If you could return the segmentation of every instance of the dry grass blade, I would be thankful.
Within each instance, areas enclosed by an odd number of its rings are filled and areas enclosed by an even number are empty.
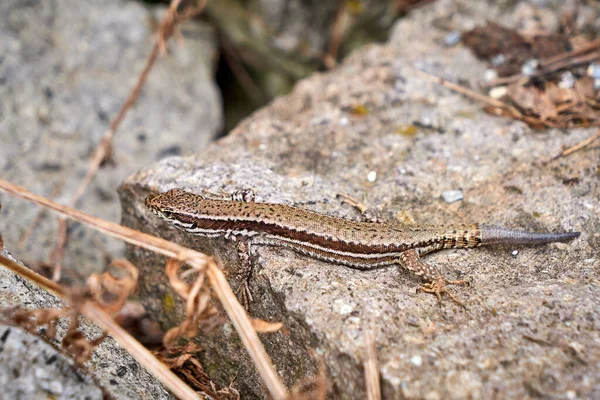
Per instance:
[[[366,388],[367,392],[367,400],[377,400],[381,399],[381,394],[380,381],[374,335],[373,330],[371,329],[366,332],[365,354],[364,367]]]
[[[186,263],[192,267],[201,270],[205,268],[211,285],[240,336],[241,340],[248,351],[271,394],[276,399],[286,399],[288,394],[286,389],[275,370],[247,315],[235,296],[224,275],[213,261],[203,254],[168,241],[163,239],[96,218],[84,213],[56,203],[27,191],[0,178],[0,190],[12,194],[36,204],[41,205],[99,231],[122,240],[126,242]],[[93,314],[97,317],[108,315],[98,308]],[[130,337],[141,348],[140,344]],[[109,330],[114,337],[114,331]],[[111,319],[113,325],[117,324]]]

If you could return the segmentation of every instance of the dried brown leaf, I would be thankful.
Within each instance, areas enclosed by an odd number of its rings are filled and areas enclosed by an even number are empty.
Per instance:
[[[127,298],[137,290],[137,284],[139,276],[139,271],[135,266],[125,259],[116,259],[109,266],[125,272],[125,276],[119,277],[114,276],[110,270],[100,275],[96,274],[91,274],[87,281],[90,292],[100,307],[101,307],[108,313],[113,314],[120,310],[125,304]]]
[[[253,318],[251,321],[253,327],[257,332],[262,333],[271,333],[276,332],[283,328],[283,323],[279,322],[275,323],[269,322],[261,319],[257,319]]]

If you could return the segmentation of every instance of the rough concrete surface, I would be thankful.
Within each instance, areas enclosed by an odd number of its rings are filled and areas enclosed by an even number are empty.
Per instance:
[[[49,342],[16,326],[5,325],[4,321],[0,321],[0,386],[2,390],[0,398],[7,399],[35,399],[44,398],[67,399],[103,399],[105,394],[118,399],[168,399],[172,398],[169,392],[116,342],[110,337],[97,346],[90,360],[81,367],[75,365],[71,359],[58,350],[58,341]],[[63,303],[60,299],[10,271],[0,266],[0,309],[7,310],[16,307],[29,309],[62,307]],[[99,329],[88,322],[82,321],[81,330],[90,340],[99,337],[101,333]],[[62,337],[68,327],[66,319],[60,321],[57,328],[58,338]],[[5,248],[0,254],[15,260]]]
[[[415,66],[456,82],[476,82],[487,69],[462,45],[446,49],[441,44],[449,31],[471,27],[491,19],[509,26],[556,22],[560,12],[482,2],[440,0],[411,14],[409,18],[398,23],[388,45],[368,47],[352,55],[334,71],[302,80],[291,94],[249,117],[231,135],[192,157],[166,159],[130,177],[121,189],[123,223],[217,255],[230,273],[237,267],[234,246],[223,240],[204,241],[168,226],[145,209],[142,200],[151,191],[178,187],[197,192],[255,188],[259,201],[294,204],[333,215],[358,219],[356,212],[334,199],[340,191],[381,209],[386,217],[421,224],[484,222],[537,231],[582,231],[581,237],[570,243],[531,247],[509,247],[443,251],[425,259],[441,268],[448,277],[472,279],[472,286],[453,289],[467,304],[466,311],[447,300],[439,307],[434,296],[416,292],[417,278],[394,268],[363,272],[318,261],[281,249],[260,247],[251,284],[255,300],[249,309],[253,316],[284,323],[287,331],[261,336],[278,372],[289,386],[317,369],[311,348],[324,359],[336,398],[365,398],[362,359],[366,330],[374,325],[384,398],[460,399],[465,398],[600,398],[600,285],[597,278],[600,267],[600,187],[599,183],[600,149],[597,145],[545,164],[564,145],[572,145],[591,135],[595,130],[583,129],[531,131],[524,123],[483,113],[481,105],[417,77]],[[264,390],[230,323],[213,332],[201,334],[198,339],[205,347],[203,364],[211,376],[226,384],[233,379],[244,398],[263,398]],[[167,327],[180,321],[181,304],[172,308],[172,296],[163,273],[165,260],[134,247],[129,254],[141,270],[141,296],[149,311]],[[459,189],[464,192],[464,200],[448,204],[441,199],[442,192]]]
[[[164,13],[165,7],[145,7],[141,2],[120,0],[95,1],[63,0],[50,1],[2,0],[0,6],[0,167],[2,178],[67,205],[85,175],[92,152],[134,86],[154,43],[156,25]],[[215,60],[214,33],[206,24],[193,23],[182,26],[183,45],[169,46],[171,56],[158,59],[135,106],[131,109],[121,125],[114,142],[116,166],[102,169],[79,203],[79,209],[116,222],[120,216],[115,189],[132,171],[168,155],[187,154],[200,149],[219,131],[222,119],[220,96],[212,78]],[[47,260],[56,238],[56,217],[48,213],[36,227],[25,249],[17,247],[21,236],[33,221],[40,208],[12,197],[0,195],[3,207],[0,225],[5,242],[22,259],[27,262]],[[123,251],[122,243],[71,223],[69,244],[64,264],[84,276],[105,266],[104,248],[114,257]]]

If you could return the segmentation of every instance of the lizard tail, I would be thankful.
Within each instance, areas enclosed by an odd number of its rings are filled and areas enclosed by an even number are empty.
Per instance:
[[[481,240],[483,245],[494,244],[541,244],[555,242],[563,242],[571,240],[580,236],[580,232],[547,233],[549,232],[540,233],[515,230],[493,225],[480,225],[481,235]]]

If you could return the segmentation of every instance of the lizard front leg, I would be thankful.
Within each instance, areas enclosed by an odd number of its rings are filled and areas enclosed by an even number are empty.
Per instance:
[[[246,310],[248,310],[249,304],[254,301],[250,290],[249,283],[252,273],[252,261],[250,251],[250,245],[248,237],[236,237],[236,247],[240,264],[240,269],[237,275],[239,276],[240,282],[236,292]]]
[[[459,305],[465,307],[464,303],[459,300],[454,294],[447,289],[446,285],[458,285],[469,284],[468,280],[447,280],[432,266],[421,261],[419,257],[419,253],[415,248],[401,253],[400,258],[400,265],[407,270],[416,274],[428,282],[422,284],[417,288],[417,292],[421,291],[434,294],[437,296],[440,305],[442,301],[442,294],[446,294],[449,298]]]

